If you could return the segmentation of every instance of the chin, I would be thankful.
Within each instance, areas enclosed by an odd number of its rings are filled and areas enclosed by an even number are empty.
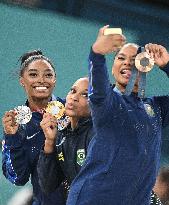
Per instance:
[[[32,96],[33,99],[38,100],[43,100],[48,99],[52,96],[50,95],[36,95]]]
[[[130,80],[125,79],[127,80],[123,80],[121,83],[121,87],[122,85],[125,89],[127,85],[128,85],[129,81]]]
[[[121,87],[126,88],[127,85],[129,81],[120,81],[122,82],[118,82],[118,85]]]

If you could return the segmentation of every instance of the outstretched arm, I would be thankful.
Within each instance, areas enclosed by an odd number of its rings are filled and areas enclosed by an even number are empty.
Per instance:
[[[89,97],[91,101],[91,102],[99,104],[103,102],[108,93],[109,87],[110,89],[110,84],[107,70],[106,63],[104,55],[105,55],[117,50],[119,45],[123,45],[125,42],[125,37],[122,35],[116,34],[104,35],[105,30],[110,26],[103,26],[99,31],[98,36],[94,44],[93,44],[89,58]]]

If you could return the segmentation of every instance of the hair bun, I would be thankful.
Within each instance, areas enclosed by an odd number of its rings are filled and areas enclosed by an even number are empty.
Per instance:
[[[34,51],[36,54],[34,55],[43,55],[42,51],[39,49],[38,50],[34,50]]]

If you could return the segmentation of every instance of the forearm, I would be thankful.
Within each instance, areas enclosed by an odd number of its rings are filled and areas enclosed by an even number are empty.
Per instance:
[[[43,192],[48,193],[52,192],[60,185],[64,178],[64,175],[62,171],[58,161],[57,158],[56,152],[53,152],[49,154],[47,154],[42,150],[39,157],[37,169],[39,178],[39,182],[40,186],[43,191]]]
[[[97,102],[99,103],[103,101],[107,95],[110,84],[107,70],[105,57],[103,55],[94,53],[91,49],[91,51],[89,57],[89,97],[92,102]]]
[[[30,171],[29,165],[28,161],[27,156],[23,148],[23,141],[22,136],[21,136],[17,133],[14,135],[5,135],[4,138],[5,140],[5,144],[3,145],[2,158],[2,168],[4,176],[11,182],[16,185],[23,185],[27,183],[29,181]]]
[[[53,153],[55,148],[56,140],[56,139],[51,140],[47,139],[45,141],[44,149],[44,153],[47,154]]]

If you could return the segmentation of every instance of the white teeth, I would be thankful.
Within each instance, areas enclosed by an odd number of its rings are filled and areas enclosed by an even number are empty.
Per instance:
[[[122,70],[122,73],[127,73],[128,71],[129,70],[126,69]]]
[[[131,70],[123,69],[121,73],[124,74],[130,74],[132,72],[130,71]]]
[[[46,87],[35,87],[36,90],[46,90],[48,88]]]
[[[129,78],[131,75],[131,70],[127,69],[123,69],[121,72],[121,74],[124,76],[122,77]]]

